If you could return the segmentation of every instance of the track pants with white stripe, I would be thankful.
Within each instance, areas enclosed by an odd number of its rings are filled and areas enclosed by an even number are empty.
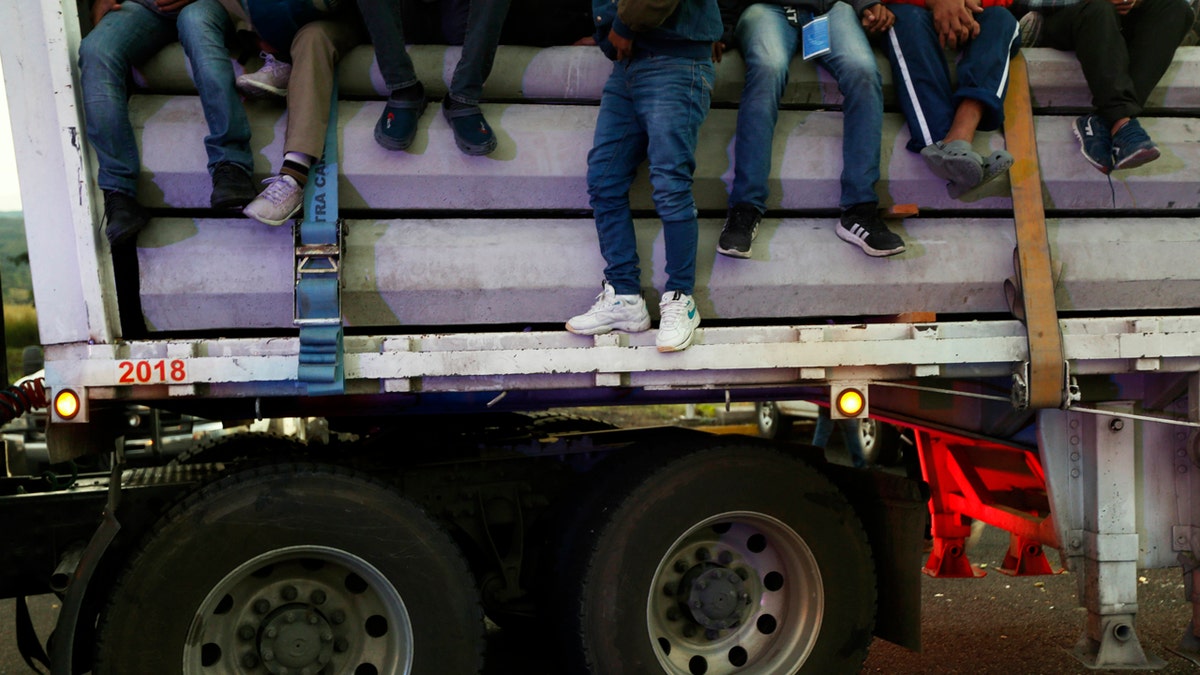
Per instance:
[[[1016,19],[1006,7],[988,7],[975,16],[981,32],[960,51],[957,67],[957,87],[952,81],[946,54],[938,40],[930,11],[920,6],[896,3],[887,5],[895,15],[895,24],[885,37],[885,48],[892,67],[897,98],[912,136],[906,147],[914,152],[943,139],[949,130],[959,103],[964,99],[974,99],[984,103],[984,115],[977,129],[984,131],[997,130],[1003,123],[1003,102],[1009,78],[1009,61],[1020,49],[1020,38]]]

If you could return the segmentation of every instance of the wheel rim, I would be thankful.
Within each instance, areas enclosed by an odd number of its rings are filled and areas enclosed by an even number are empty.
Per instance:
[[[410,618],[398,591],[374,566],[357,556],[335,548],[316,546],[297,546],[275,549],[245,562],[218,582],[196,611],[183,652],[183,672],[187,675],[220,675],[255,672],[277,675],[324,675],[335,672],[359,675],[403,675],[411,672],[413,636]]]
[[[859,431],[860,429],[860,436],[864,453],[869,455],[873,452],[878,433],[877,423],[874,419],[868,418],[860,419]]]
[[[671,546],[656,568],[647,603],[647,630],[659,663],[666,673],[682,675],[711,675],[790,672],[807,658],[819,636],[825,604],[820,570],[812,551],[794,530],[771,516],[753,512],[730,512],[711,517],[693,526]]]
[[[773,404],[769,403],[763,403],[758,406],[758,426],[761,433],[768,437],[775,427],[777,413]]]

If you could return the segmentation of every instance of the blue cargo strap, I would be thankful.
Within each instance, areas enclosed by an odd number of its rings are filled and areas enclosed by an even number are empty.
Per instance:
[[[300,347],[299,352],[298,379],[308,395],[344,394],[344,366],[343,333],[340,300],[340,254],[342,246],[342,223],[338,216],[337,76],[335,71],[323,157],[311,170],[304,197],[304,218],[295,229],[295,255],[296,265],[294,322],[299,328]]]

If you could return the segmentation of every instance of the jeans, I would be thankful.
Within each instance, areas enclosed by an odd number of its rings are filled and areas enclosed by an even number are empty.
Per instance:
[[[848,418],[834,421],[827,409],[821,408],[815,425],[812,445],[822,449],[826,447],[831,436],[835,425],[840,427],[843,435],[844,443],[854,467],[861,469],[867,467],[861,433],[861,420],[857,418]]]
[[[178,39],[182,43],[209,129],[205,144],[210,172],[219,163],[232,162],[250,170],[253,166],[248,119],[235,86],[233,69],[224,38],[232,31],[232,21],[218,0],[196,0],[173,18],[161,16],[135,2],[124,2],[120,10],[108,12],[80,44],[79,60],[87,136],[99,161],[98,183],[101,188],[135,195],[140,167],[139,154],[128,111],[128,83],[131,66],[143,63],[166,45]]]
[[[731,207],[743,203],[752,205],[760,212],[765,212],[774,136],[780,100],[787,83],[789,66],[801,43],[801,30],[788,23],[783,6],[759,2],[745,10],[736,26],[736,39],[746,63],[746,79],[738,112],[735,147],[735,174],[729,202]],[[873,50],[851,5],[836,2],[828,14],[831,52],[816,59],[818,63],[833,75],[843,95],[843,159],[840,206],[844,208],[858,204],[879,202],[874,187],[879,178],[883,109],[881,78]],[[812,18],[812,11],[801,8],[799,12],[801,25]]]
[[[892,66],[898,102],[905,117],[911,136],[906,146],[912,153],[944,139],[950,128],[959,103],[965,99],[979,100],[984,106],[983,116],[978,126],[979,131],[989,131],[1001,128],[1004,118],[1003,103],[1008,83],[1010,59],[1020,50],[1020,37],[1016,19],[1007,7],[991,6],[973,16],[980,26],[980,34],[961,48],[957,71],[957,88],[952,84],[945,54],[934,28],[931,11],[923,7],[900,3],[888,5],[895,15],[895,22],[885,41],[887,54]]]
[[[605,277],[618,294],[640,294],[640,274],[634,225],[628,193],[639,166],[648,157],[653,200],[664,229],[667,280],[666,290],[693,294],[698,233],[697,215],[692,189],[695,161],[694,154],[700,127],[707,115],[715,75],[711,60],[643,54],[616,63],[603,91],[594,136],[594,144],[588,155],[587,182],[602,254],[606,261]]]
[[[466,33],[461,55],[451,80],[448,97],[460,103],[478,106],[484,83],[490,74],[501,33],[511,0],[473,0],[469,7]],[[408,87],[418,82],[412,61],[407,52],[402,23],[400,0],[358,0],[358,6],[370,33],[384,84],[392,91]]]

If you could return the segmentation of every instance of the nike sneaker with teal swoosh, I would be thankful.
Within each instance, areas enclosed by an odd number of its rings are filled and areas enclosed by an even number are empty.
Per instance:
[[[671,352],[684,350],[692,344],[695,329],[700,325],[700,317],[692,296],[678,291],[667,291],[662,297],[660,304],[660,325],[656,338],[657,349],[661,352]]]

